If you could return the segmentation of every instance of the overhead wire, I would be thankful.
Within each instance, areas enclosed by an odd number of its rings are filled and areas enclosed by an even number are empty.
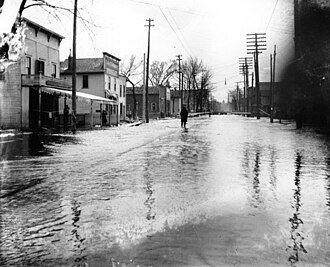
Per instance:
[[[159,4],[158,6],[159,8],[166,21],[174,33],[181,44],[183,48],[189,56],[190,54],[187,49],[183,42],[182,41],[179,37],[176,31],[173,27],[169,20],[168,19],[166,15],[163,11],[163,10]]]

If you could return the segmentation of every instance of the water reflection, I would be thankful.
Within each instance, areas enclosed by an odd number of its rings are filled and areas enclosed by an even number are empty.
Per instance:
[[[328,207],[329,213],[330,211],[330,158],[329,156],[326,160],[326,180],[327,184],[326,185],[327,195],[326,204]]]
[[[274,194],[275,194],[276,189],[277,185],[277,181],[276,166],[276,152],[275,148],[271,148],[270,153],[270,183],[272,187],[273,188],[271,188]],[[276,199],[276,195],[274,195],[275,200]]]
[[[301,189],[300,180],[302,164],[302,155],[298,152],[296,153],[295,168],[295,187],[293,196],[293,200],[292,207],[295,210],[292,216],[289,220],[291,224],[291,237],[293,245],[287,248],[292,250],[291,254],[288,259],[292,266],[296,266],[296,264],[299,260],[299,252],[301,251],[307,253],[306,249],[304,247],[303,242],[304,238],[300,229],[300,225],[304,223],[300,217],[300,209],[302,205],[301,200]]]
[[[151,153],[148,151],[146,154],[146,162],[144,167],[144,171],[143,175],[145,184],[145,191],[147,198],[144,203],[144,204],[147,208],[146,219],[150,221],[155,219],[155,213],[154,213],[152,208],[155,201],[155,199],[153,196],[153,180],[150,168],[150,160],[152,157]]]
[[[251,207],[257,208],[261,205],[263,201],[260,195],[261,191],[260,184],[261,162],[261,148],[258,146],[254,146],[248,143],[247,142],[243,151],[242,164],[242,171],[243,171],[242,175],[246,178],[246,182],[249,188],[248,192],[249,192],[251,204],[250,202]]]
[[[259,206],[261,202],[260,197],[260,182],[259,178],[260,174],[260,152],[259,147],[256,151],[255,159],[255,163],[253,173],[254,171],[253,184],[254,191],[253,198],[255,203],[255,207],[257,207]]]
[[[80,204],[77,200],[72,200],[71,203],[71,208],[73,217],[72,218],[72,224],[73,228],[71,232],[73,243],[73,250],[75,257],[75,266],[78,267],[86,266],[86,260],[85,249],[86,251],[85,242],[85,238],[81,236],[79,228],[80,228],[80,224],[79,222],[81,215],[81,209]]]

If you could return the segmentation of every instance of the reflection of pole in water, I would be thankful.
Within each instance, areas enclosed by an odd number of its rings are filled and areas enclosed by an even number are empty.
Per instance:
[[[80,205],[76,200],[72,200],[71,205],[72,203],[71,211],[72,209],[72,214],[73,216],[72,221],[73,230],[71,231],[73,242],[74,249],[73,250],[77,256],[77,258],[75,258],[75,262],[79,264],[78,267],[79,266],[85,266],[80,264],[84,264],[86,257],[83,253],[86,249],[83,245],[84,240],[85,242],[85,238],[81,237],[78,232],[79,226],[78,222],[80,219],[81,212]]]
[[[276,197],[275,192],[277,183],[276,168],[276,150],[274,149],[271,150],[270,159],[270,183],[272,187],[272,190],[274,194],[274,198],[276,199]]]
[[[296,164],[295,179],[295,184],[296,188],[294,190],[292,207],[294,210],[293,216],[289,220],[291,224],[291,238],[293,242],[293,246],[289,246],[288,248],[293,250],[288,260],[291,262],[291,266],[295,266],[295,263],[299,261],[299,252],[302,251],[307,254],[307,252],[302,243],[304,238],[299,231],[299,226],[304,223],[300,217],[299,209],[302,205],[301,200],[301,195],[300,176],[301,172],[302,158],[299,152],[297,152],[295,166]]]
[[[152,207],[155,200],[153,196],[153,190],[152,185],[153,187],[153,181],[151,177],[150,170],[150,164],[148,160],[153,157],[151,156],[153,155],[149,155],[149,152],[148,155],[146,157],[147,161],[146,163],[144,176],[146,185],[145,190],[147,197],[146,201],[144,203],[147,208],[147,212],[146,217],[147,220],[151,220],[155,219],[155,215],[152,210]]]
[[[256,154],[254,170],[254,174],[253,183],[254,193],[253,197],[256,203],[255,206],[256,208],[260,202],[260,182],[259,178],[260,174],[260,152],[261,151],[257,150]]]

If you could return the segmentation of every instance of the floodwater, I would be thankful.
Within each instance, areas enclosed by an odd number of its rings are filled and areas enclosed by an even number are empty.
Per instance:
[[[20,135],[0,138],[1,157],[0,168],[1,185],[0,198],[1,210],[0,227],[0,266],[200,266],[330,266],[330,138],[310,130],[295,130],[295,124],[270,124],[268,120],[231,116],[213,116],[188,120],[188,131],[182,131],[179,120],[154,121],[137,127],[124,126],[96,131],[79,132],[75,135],[63,134],[48,136]]]

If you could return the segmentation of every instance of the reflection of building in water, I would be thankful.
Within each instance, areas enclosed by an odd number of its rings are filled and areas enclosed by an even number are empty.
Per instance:
[[[328,157],[326,161],[327,167],[327,173],[326,175],[327,183],[326,187],[327,191],[327,198],[326,205],[328,206],[329,212],[330,210],[330,156],[329,159]]]
[[[296,159],[295,185],[296,187],[294,190],[293,200],[292,207],[294,210],[293,216],[289,220],[291,224],[291,238],[293,242],[293,245],[288,247],[288,249],[292,249],[292,252],[288,259],[293,267],[299,260],[299,252],[302,251],[305,253],[308,253],[304,247],[302,242],[304,238],[299,230],[299,226],[304,223],[300,217],[300,213],[299,210],[302,205],[301,200],[301,193],[300,178],[302,162],[302,158],[299,152],[297,152]]]

